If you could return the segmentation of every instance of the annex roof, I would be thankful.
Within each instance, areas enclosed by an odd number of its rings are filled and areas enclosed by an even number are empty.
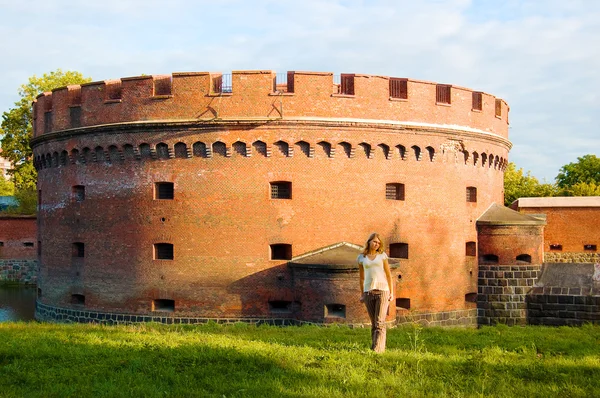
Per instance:
[[[582,197],[534,197],[520,198],[514,201],[511,205],[512,208],[549,207],[600,207],[600,196],[584,196]]]
[[[529,215],[523,214],[511,209],[496,203],[493,203],[479,218],[477,221],[477,225],[544,225],[546,224],[545,220]]]

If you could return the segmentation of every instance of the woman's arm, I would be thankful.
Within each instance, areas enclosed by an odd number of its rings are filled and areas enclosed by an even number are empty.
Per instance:
[[[393,286],[391,273],[387,257],[386,259],[383,260],[384,270],[386,275],[387,283],[388,281],[388,286],[390,293],[389,301],[392,301],[394,297],[394,288]]]
[[[363,302],[364,300],[364,270],[361,262],[359,260],[358,263],[359,270],[360,290],[361,294],[360,298],[360,302]]]

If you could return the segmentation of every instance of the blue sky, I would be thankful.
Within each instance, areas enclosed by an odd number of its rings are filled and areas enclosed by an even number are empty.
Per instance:
[[[96,80],[151,74],[190,71],[224,71],[252,69],[327,71],[337,73],[377,74],[433,81],[484,91],[505,99],[510,105],[510,139],[514,144],[508,158],[542,181],[552,182],[561,167],[586,154],[600,155],[599,113],[600,107],[600,1],[590,0],[472,0],[276,0],[170,0],[106,0],[102,1],[44,0],[0,0],[0,53],[2,57],[0,70],[0,112],[7,110],[18,100],[18,87],[30,77],[57,69],[76,70]]]

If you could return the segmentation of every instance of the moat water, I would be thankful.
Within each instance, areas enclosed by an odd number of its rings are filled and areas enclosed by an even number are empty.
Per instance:
[[[36,295],[37,291],[35,286],[4,286],[0,285],[0,322],[21,321],[30,321],[34,319],[35,303]]]

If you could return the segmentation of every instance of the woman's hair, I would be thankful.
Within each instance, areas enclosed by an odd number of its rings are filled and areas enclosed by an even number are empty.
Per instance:
[[[381,238],[379,234],[374,232],[370,235],[365,244],[363,248],[363,255],[367,254],[369,250],[370,243],[373,239],[378,238],[380,241],[380,245],[376,252],[380,254],[384,252],[384,242],[382,238]]]

